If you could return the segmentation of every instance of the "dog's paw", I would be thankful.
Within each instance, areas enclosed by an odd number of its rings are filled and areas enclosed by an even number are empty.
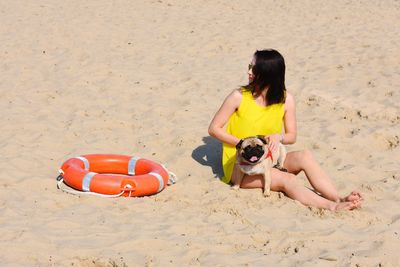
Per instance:
[[[265,189],[263,193],[264,197],[269,197],[271,194],[269,189]]]
[[[238,185],[232,185],[231,189],[232,188],[234,190],[239,190],[240,186]]]

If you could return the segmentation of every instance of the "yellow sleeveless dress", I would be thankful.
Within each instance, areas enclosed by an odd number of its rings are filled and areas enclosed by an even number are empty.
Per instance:
[[[227,124],[226,132],[238,138],[244,138],[257,135],[267,135],[281,133],[283,128],[284,104],[275,104],[265,107],[261,106],[256,103],[250,90],[242,88],[242,100],[239,107],[231,116]],[[226,183],[230,182],[236,158],[236,147],[223,143],[222,160],[224,175],[222,181]]]

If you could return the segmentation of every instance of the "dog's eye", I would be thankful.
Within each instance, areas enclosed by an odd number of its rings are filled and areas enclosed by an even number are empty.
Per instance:
[[[257,144],[256,147],[258,148],[262,148],[263,146]]]

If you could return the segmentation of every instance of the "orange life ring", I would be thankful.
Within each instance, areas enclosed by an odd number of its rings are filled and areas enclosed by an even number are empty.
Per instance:
[[[86,192],[93,192],[101,194],[112,195],[120,194],[123,196],[146,196],[158,193],[164,189],[168,182],[168,173],[164,167],[159,164],[149,160],[137,157],[133,157],[124,155],[104,154],[92,154],[68,159],[61,167],[62,172],[61,176],[65,183],[74,189]]]

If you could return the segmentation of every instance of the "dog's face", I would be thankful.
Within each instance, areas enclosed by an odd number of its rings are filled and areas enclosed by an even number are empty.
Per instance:
[[[264,159],[265,158],[266,146],[267,142],[263,136],[256,136],[252,137],[249,137],[241,140],[236,146],[237,151],[238,155],[242,158],[242,160],[252,165],[254,165],[258,163]]]

